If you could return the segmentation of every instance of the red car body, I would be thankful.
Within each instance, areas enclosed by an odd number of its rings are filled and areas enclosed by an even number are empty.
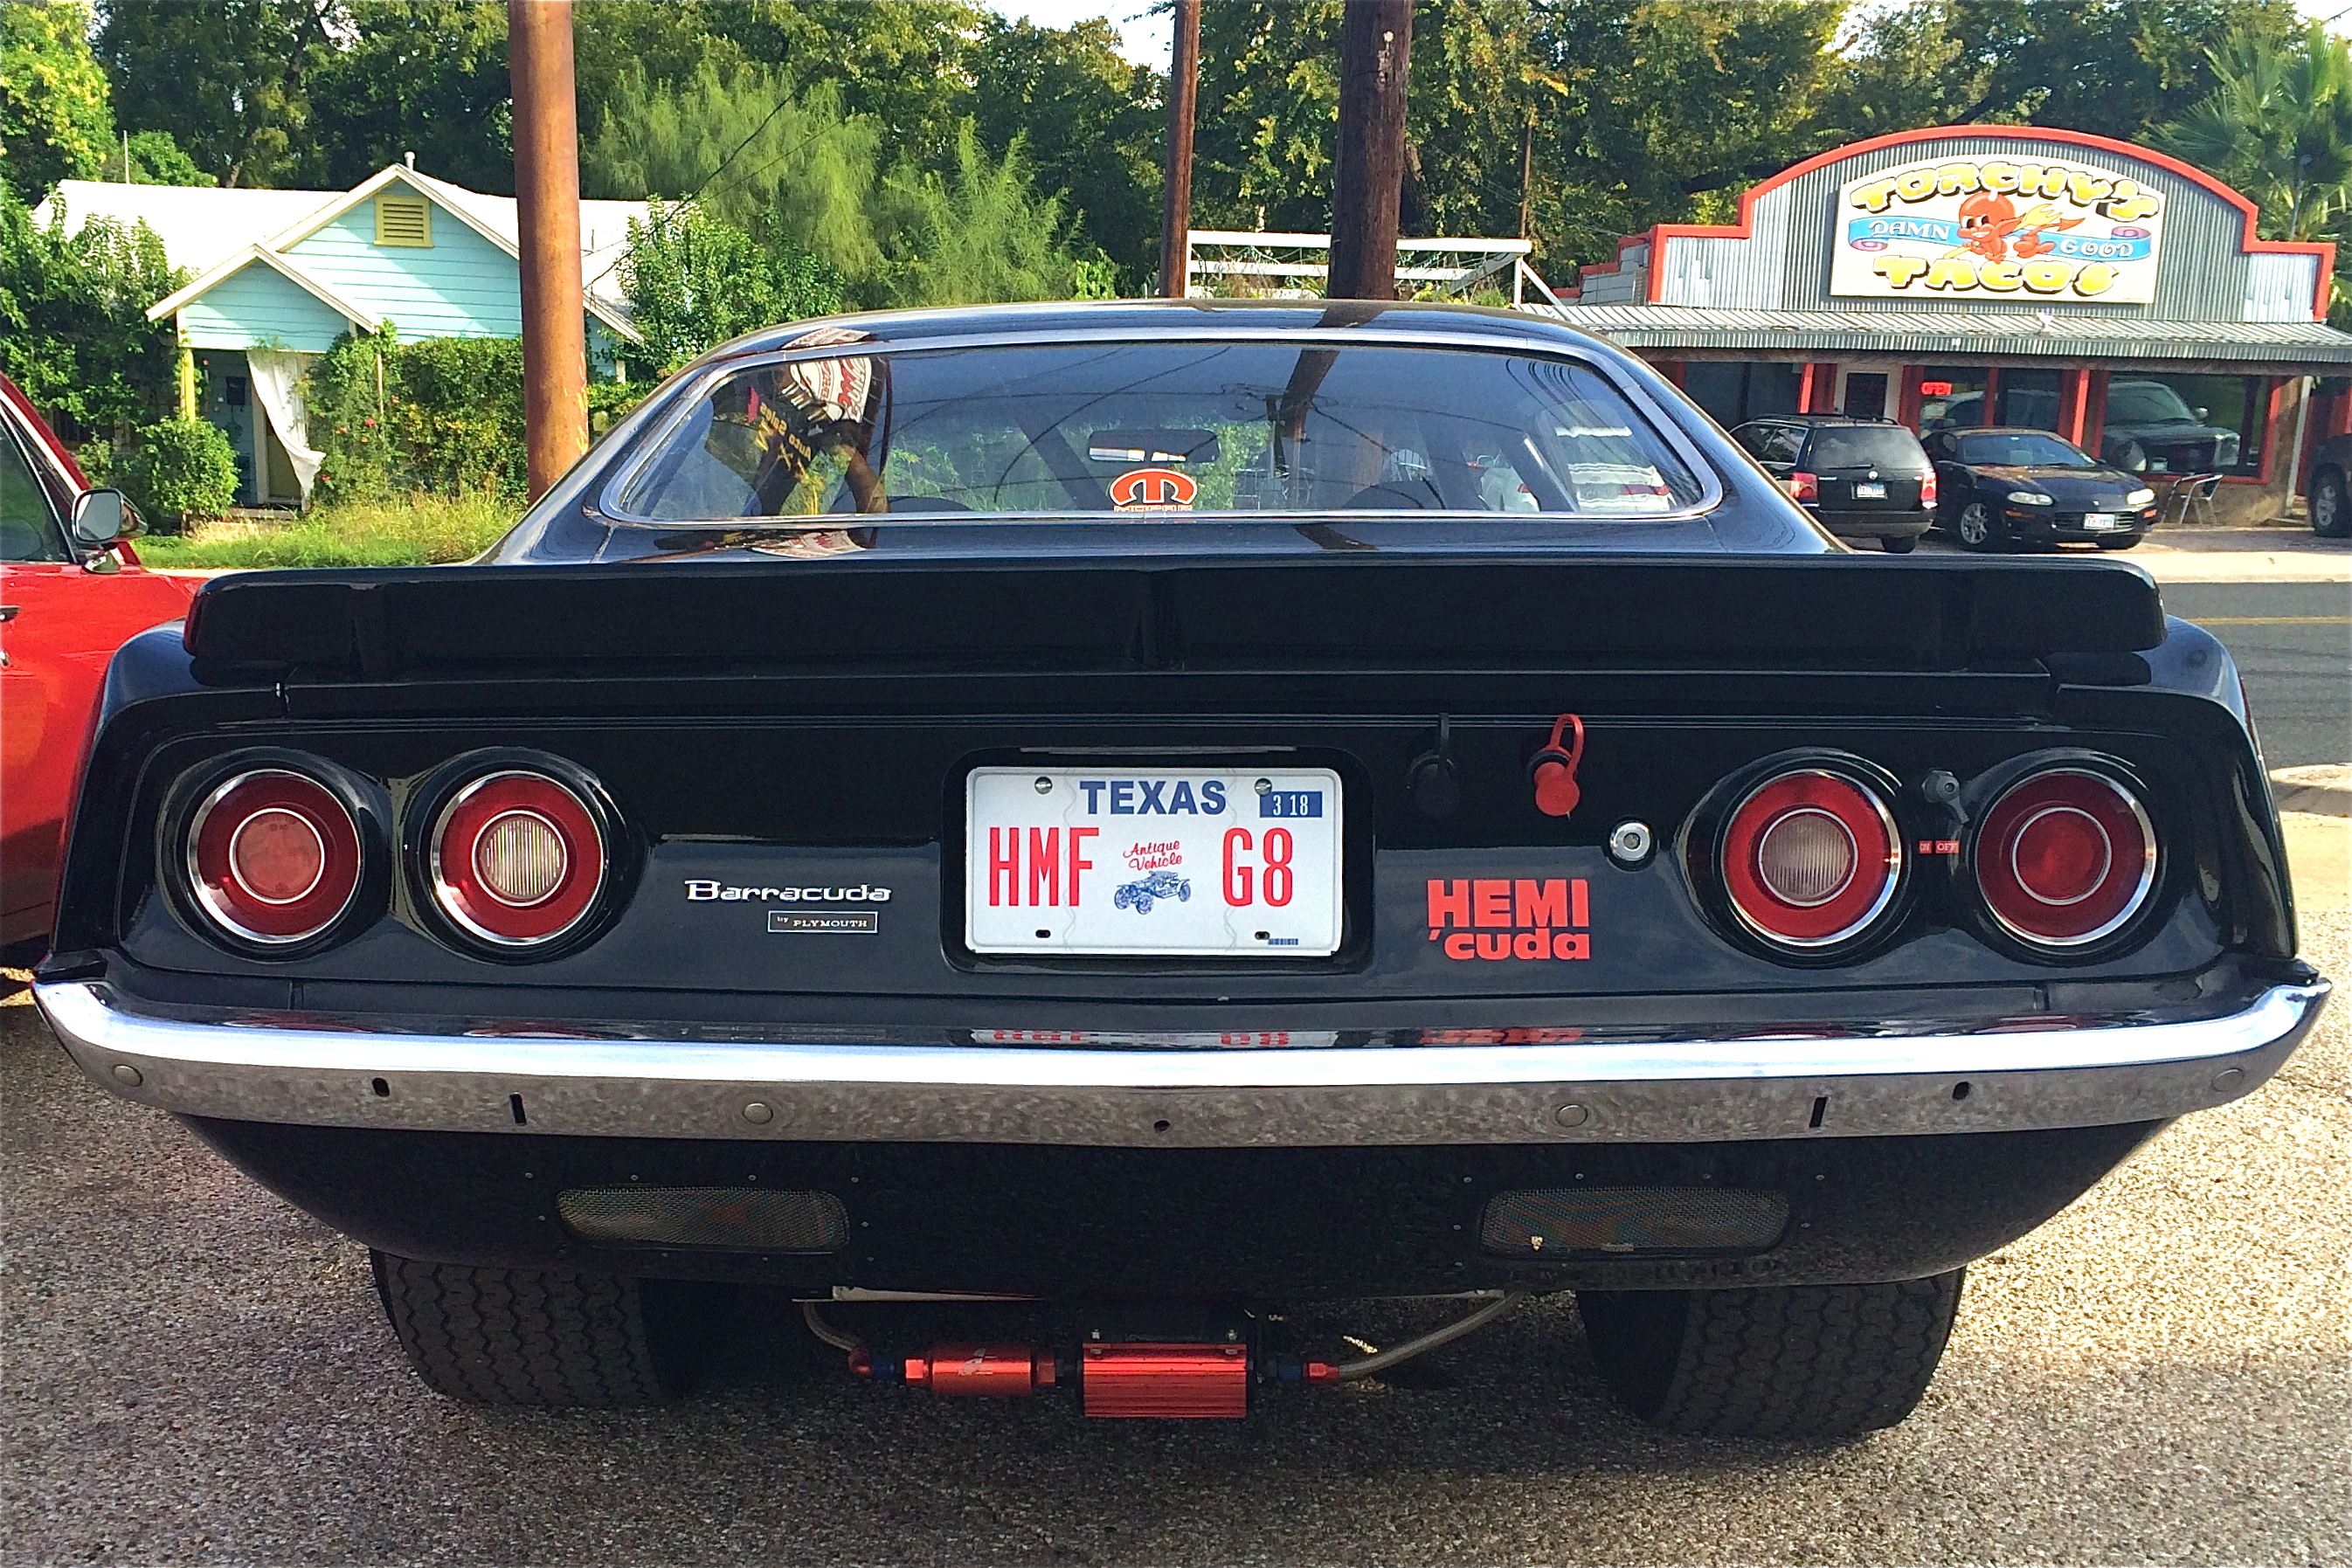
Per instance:
[[[90,486],[71,455],[12,381],[0,375],[0,948],[46,940],[49,930],[67,819],[108,664],[120,644],[139,632],[184,615],[195,581],[146,570],[126,541],[96,551],[75,544],[68,528],[76,499]]]

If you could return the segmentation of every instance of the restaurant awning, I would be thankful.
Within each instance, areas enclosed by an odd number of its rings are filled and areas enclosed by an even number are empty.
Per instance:
[[[2021,357],[2063,360],[2116,360],[2206,366],[2307,368],[2352,366],[2352,336],[2315,321],[2207,321],[1976,309],[1930,312],[1726,309],[1664,304],[1564,305],[1555,313],[1568,324],[1635,350],[1757,353],[1881,355],[1913,359]]]

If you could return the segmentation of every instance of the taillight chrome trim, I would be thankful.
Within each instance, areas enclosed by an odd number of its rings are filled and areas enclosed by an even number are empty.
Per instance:
[[[2103,768],[2069,762],[2032,768],[2006,783],[1983,811],[1970,841],[1968,862],[1978,904],[2007,936],[2031,948],[2046,953],[2069,953],[2100,944],[2125,929],[2146,910],[2158,880],[2162,856],[2153,822],[2137,792]],[[2120,911],[2093,929],[2079,935],[2061,937],[2028,930],[2011,919],[1985,891],[1979,863],[1984,848],[1983,829],[2017,791],[2058,778],[2080,778],[2109,791],[2133,819],[2141,835],[2142,853],[2135,884]],[[2007,847],[2011,878],[2030,895],[2053,908],[2070,907],[2098,894],[2106,884],[2106,874],[2114,871],[2115,838],[2099,823],[2109,861],[2095,885],[2073,900],[2051,901],[2027,888],[2015,859],[2024,829],[2052,811],[2080,809],[2053,805],[2034,814],[2017,829]]]
[[[572,937],[601,913],[613,874],[614,849],[605,815],[589,794],[551,769],[509,765],[482,771],[449,793],[433,812],[423,836],[425,881],[435,911],[468,939],[510,956],[541,952]],[[467,912],[464,892],[446,874],[443,850],[445,837],[456,813],[490,786],[508,779],[525,779],[556,789],[577,808],[595,840],[595,879],[577,912],[562,925],[541,935],[516,936],[495,931]],[[554,897],[562,885],[560,877],[556,890],[529,904],[514,904],[486,886],[484,892],[504,907],[519,910],[540,907]],[[515,807],[500,813],[492,822],[518,811],[547,821],[542,813]],[[478,853],[479,834],[467,852]],[[570,850],[567,845],[565,874],[569,873]]]
[[[1724,904],[1745,932],[1769,947],[1784,954],[1819,956],[1856,943],[1876,930],[1896,900],[1909,863],[1905,840],[1884,791],[1864,773],[1811,759],[1801,764],[1774,768],[1743,789],[1723,815],[1715,833],[1710,865]],[[1875,864],[1885,866],[1884,882],[1868,905],[1857,917],[1833,932],[1816,936],[1794,936],[1772,929],[1744,906],[1727,872],[1731,833],[1742,812],[1764,791],[1790,779],[1822,778],[1854,789],[1867,802],[1885,835],[1885,858],[1882,862],[1854,841],[1855,861],[1847,881],[1811,905],[1783,899],[1790,907],[1816,908],[1839,897],[1855,876]],[[1821,810],[1853,837],[1843,820],[1820,807],[1804,806],[1780,816],[1758,833],[1757,847],[1789,816],[1799,810]]]
[[[179,867],[186,897],[219,936],[258,948],[281,952],[311,944],[339,925],[352,911],[368,877],[369,842],[359,818],[332,782],[295,766],[275,764],[245,768],[229,774],[202,794],[179,828]],[[235,792],[250,784],[282,779],[314,788],[334,807],[350,835],[353,858],[350,885],[331,912],[298,933],[276,934],[257,930],[239,918],[205,877],[199,849],[205,828],[215,811]],[[283,807],[271,807],[299,820],[320,840],[320,871],[303,892],[285,900],[250,893],[258,903],[282,907],[297,904],[315,891],[330,870],[330,848],[323,834],[301,814]],[[253,819],[249,818],[232,833],[229,853],[234,862],[235,845]]]

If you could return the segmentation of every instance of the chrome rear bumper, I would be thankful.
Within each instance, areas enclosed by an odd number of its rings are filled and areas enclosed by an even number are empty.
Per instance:
[[[1531,1030],[1528,1042],[1193,1049],[1172,1045],[944,1043],[735,1031],[551,1032],[511,1022],[434,1033],[376,1019],[146,1010],[98,981],[39,984],[36,999],[67,1050],[96,1082],[124,1098],[178,1114],[252,1122],[436,1131],[683,1138],[1215,1147],[1717,1141],[2028,1130],[2161,1120],[2235,1099],[2268,1079],[2308,1030],[2329,988],[2323,982],[2277,985],[2226,1004],[2135,1014],[1986,1019],[1945,1025],[1696,1032],[1687,1038]]]

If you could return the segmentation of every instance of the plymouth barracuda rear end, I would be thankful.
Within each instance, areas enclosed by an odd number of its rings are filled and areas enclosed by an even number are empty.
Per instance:
[[[428,572],[246,575],[207,588],[184,635],[149,633],[118,659],[80,808],[42,1008],[100,1084],[177,1115],[241,1169],[371,1248],[387,1317],[423,1376],[458,1397],[530,1404],[635,1402],[680,1387],[730,1286],[783,1285],[861,1373],[949,1394],[1070,1388],[1094,1415],[1238,1416],[1255,1400],[1375,1373],[1538,1291],[1573,1290],[1601,1370],[1636,1412],[1690,1431],[1843,1437],[1902,1418],[1927,1387],[1970,1261],[2040,1225],[2174,1118],[2256,1088],[2306,1030],[2326,988],[2298,959],[2276,825],[2229,658],[2123,565],[1874,559],[1833,552],[1755,469],[1642,367],[1576,335],[1496,315],[1171,308],[891,318],[733,348],[684,374],[526,519],[501,563]],[[907,1343],[846,1333],[830,1303],[906,1298],[1043,1302],[1034,1342]],[[1363,1358],[1285,1339],[1285,1306],[1374,1294],[1460,1298],[1454,1326]],[[1479,509],[1500,468],[1539,511]]]

